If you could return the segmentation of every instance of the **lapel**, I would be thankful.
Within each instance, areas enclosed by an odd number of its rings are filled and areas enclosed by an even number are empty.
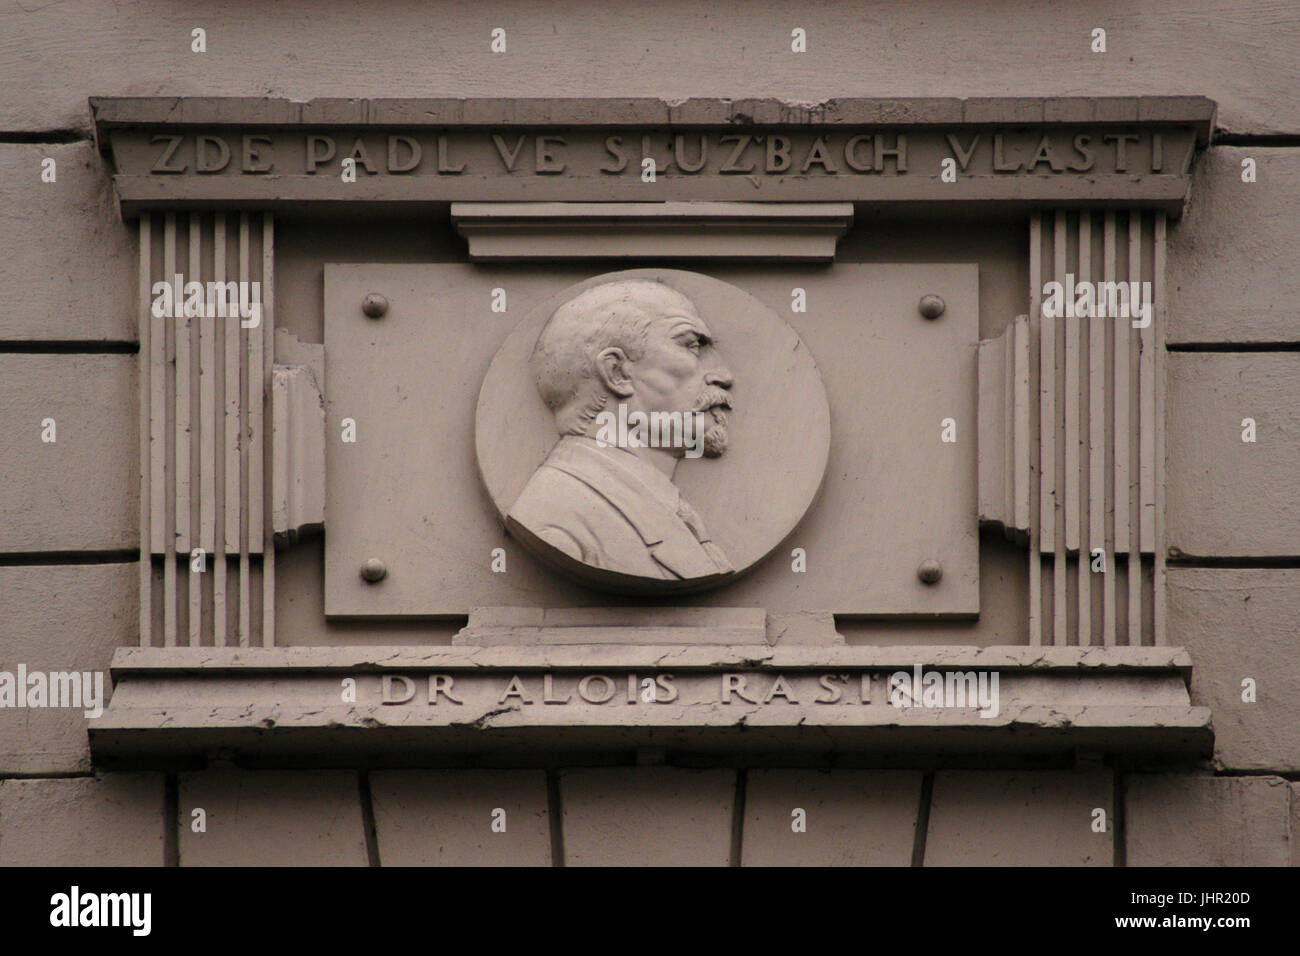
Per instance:
[[[608,456],[582,442],[568,442],[564,454],[555,456],[547,464],[581,481],[607,501],[632,525],[655,560],[665,568],[684,579],[716,575],[721,571],[686,524],[673,510],[669,510],[631,470],[620,466]]]

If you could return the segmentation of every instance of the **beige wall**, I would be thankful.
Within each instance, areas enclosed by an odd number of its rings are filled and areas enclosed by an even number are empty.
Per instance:
[[[131,642],[136,629],[137,421],[134,339],[135,238],[119,220],[106,168],[89,139],[88,95],[397,96],[774,96],[805,103],[837,95],[897,96],[1201,94],[1219,102],[1218,126],[1234,145],[1215,145],[1198,165],[1188,214],[1169,233],[1168,543],[1187,557],[1170,561],[1169,637],[1194,657],[1193,702],[1214,708],[1216,755],[1204,767],[1032,771],[556,767],[545,770],[248,771],[217,767],[180,775],[92,772],[80,712],[0,710],[0,863],[70,862],[203,864],[300,858],[341,863],[567,862],[848,863],[1274,864],[1300,857],[1297,788],[1282,777],[1300,775],[1300,639],[1299,324],[1295,320],[1299,148],[1272,137],[1300,135],[1298,17],[1271,3],[1023,4],[1007,7],[951,2],[785,4],[394,4],[361,18],[346,4],[118,2],[49,4],[27,13],[5,0],[0,14],[0,276],[0,626],[0,667],[105,670],[113,648]],[[304,266],[330,252],[330,238],[286,229],[280,290],[287,325],[319,342],[320,276]],[[861,232],[845,241],[854,259],[926,258],[925,227],[915,224],[895,249]],[[443,255],[445,246],[412,225],[376,238],[374,260]],[[1015,311],[1019,273],[980,289],[987,335]],[[990,266],[1016,269],[1019,235],[985,251]],[[308,585],[320,569],[310,549],[284,563]],[[507,29],[508,54],[488,54],[490,27]],[[1089,31],[1107,28],[1109,53],[1088,53]],[[808,30],[810,53],[789,53],[790,29]],[[40,443],[40,419],[58,421],[58,443]],[[190,53],[189,32],[206,28],[208,53]],[[39,182],[42,158],[57,160],[58,183]],[[311,603],[298,602],[290,619],[313,627]],[[1257,419],[1258,442],[1239,441],[1244,417]],[[1258,161],[1258,182],[1240,182],[1244,158]],[[807,834],[789,830],[794,808],[807,811]],[[207,811],[206,834],[188,827],[196,806]],[[961,243],[947,235],[934,247],[936,260]],[[1242,701],[1242,680],[1257,682],[1257,702]],[[506,811],[506,833],[490,829],[496,808]],[[1107,811],[1106,831],[1091,828],[1096,808]]]

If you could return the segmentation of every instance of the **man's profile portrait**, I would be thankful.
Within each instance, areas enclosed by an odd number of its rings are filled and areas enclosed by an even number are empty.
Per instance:
[[[529,362],[536,384],[561,436],[508,511],[508,526],[525,541],[529,536],[578,563],[617,574],[649,579],[689,581],[731,575],[736,569],[671,479],[681,457],[715,458],[725,453],[732,375],[718,356],[711,331],[689,298],[661,282],[629,279],[591,286],[556,309],[541,331]]]

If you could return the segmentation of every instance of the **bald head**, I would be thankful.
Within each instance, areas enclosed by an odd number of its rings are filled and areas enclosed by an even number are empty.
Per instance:
[[[582,434],[611,396],[598,371],[598,356],[607,349],[618,348],[633,362],[641,359],[655,321],[680,316],[699,321],[698,311],[687,297],[664,284],[647,280],[622,280],[592,286],[559,307],[541,331],[530,361],[540,394],[555,417],[560,434]]]

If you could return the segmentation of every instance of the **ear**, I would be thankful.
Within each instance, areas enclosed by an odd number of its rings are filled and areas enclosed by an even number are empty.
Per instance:
[[[627,368],[629,360],[625,352],[619,347],[608,347],[596,355],[596,369],[598,375],[608,390],[621,398],[625,398],[633,394],[634,388]]]

